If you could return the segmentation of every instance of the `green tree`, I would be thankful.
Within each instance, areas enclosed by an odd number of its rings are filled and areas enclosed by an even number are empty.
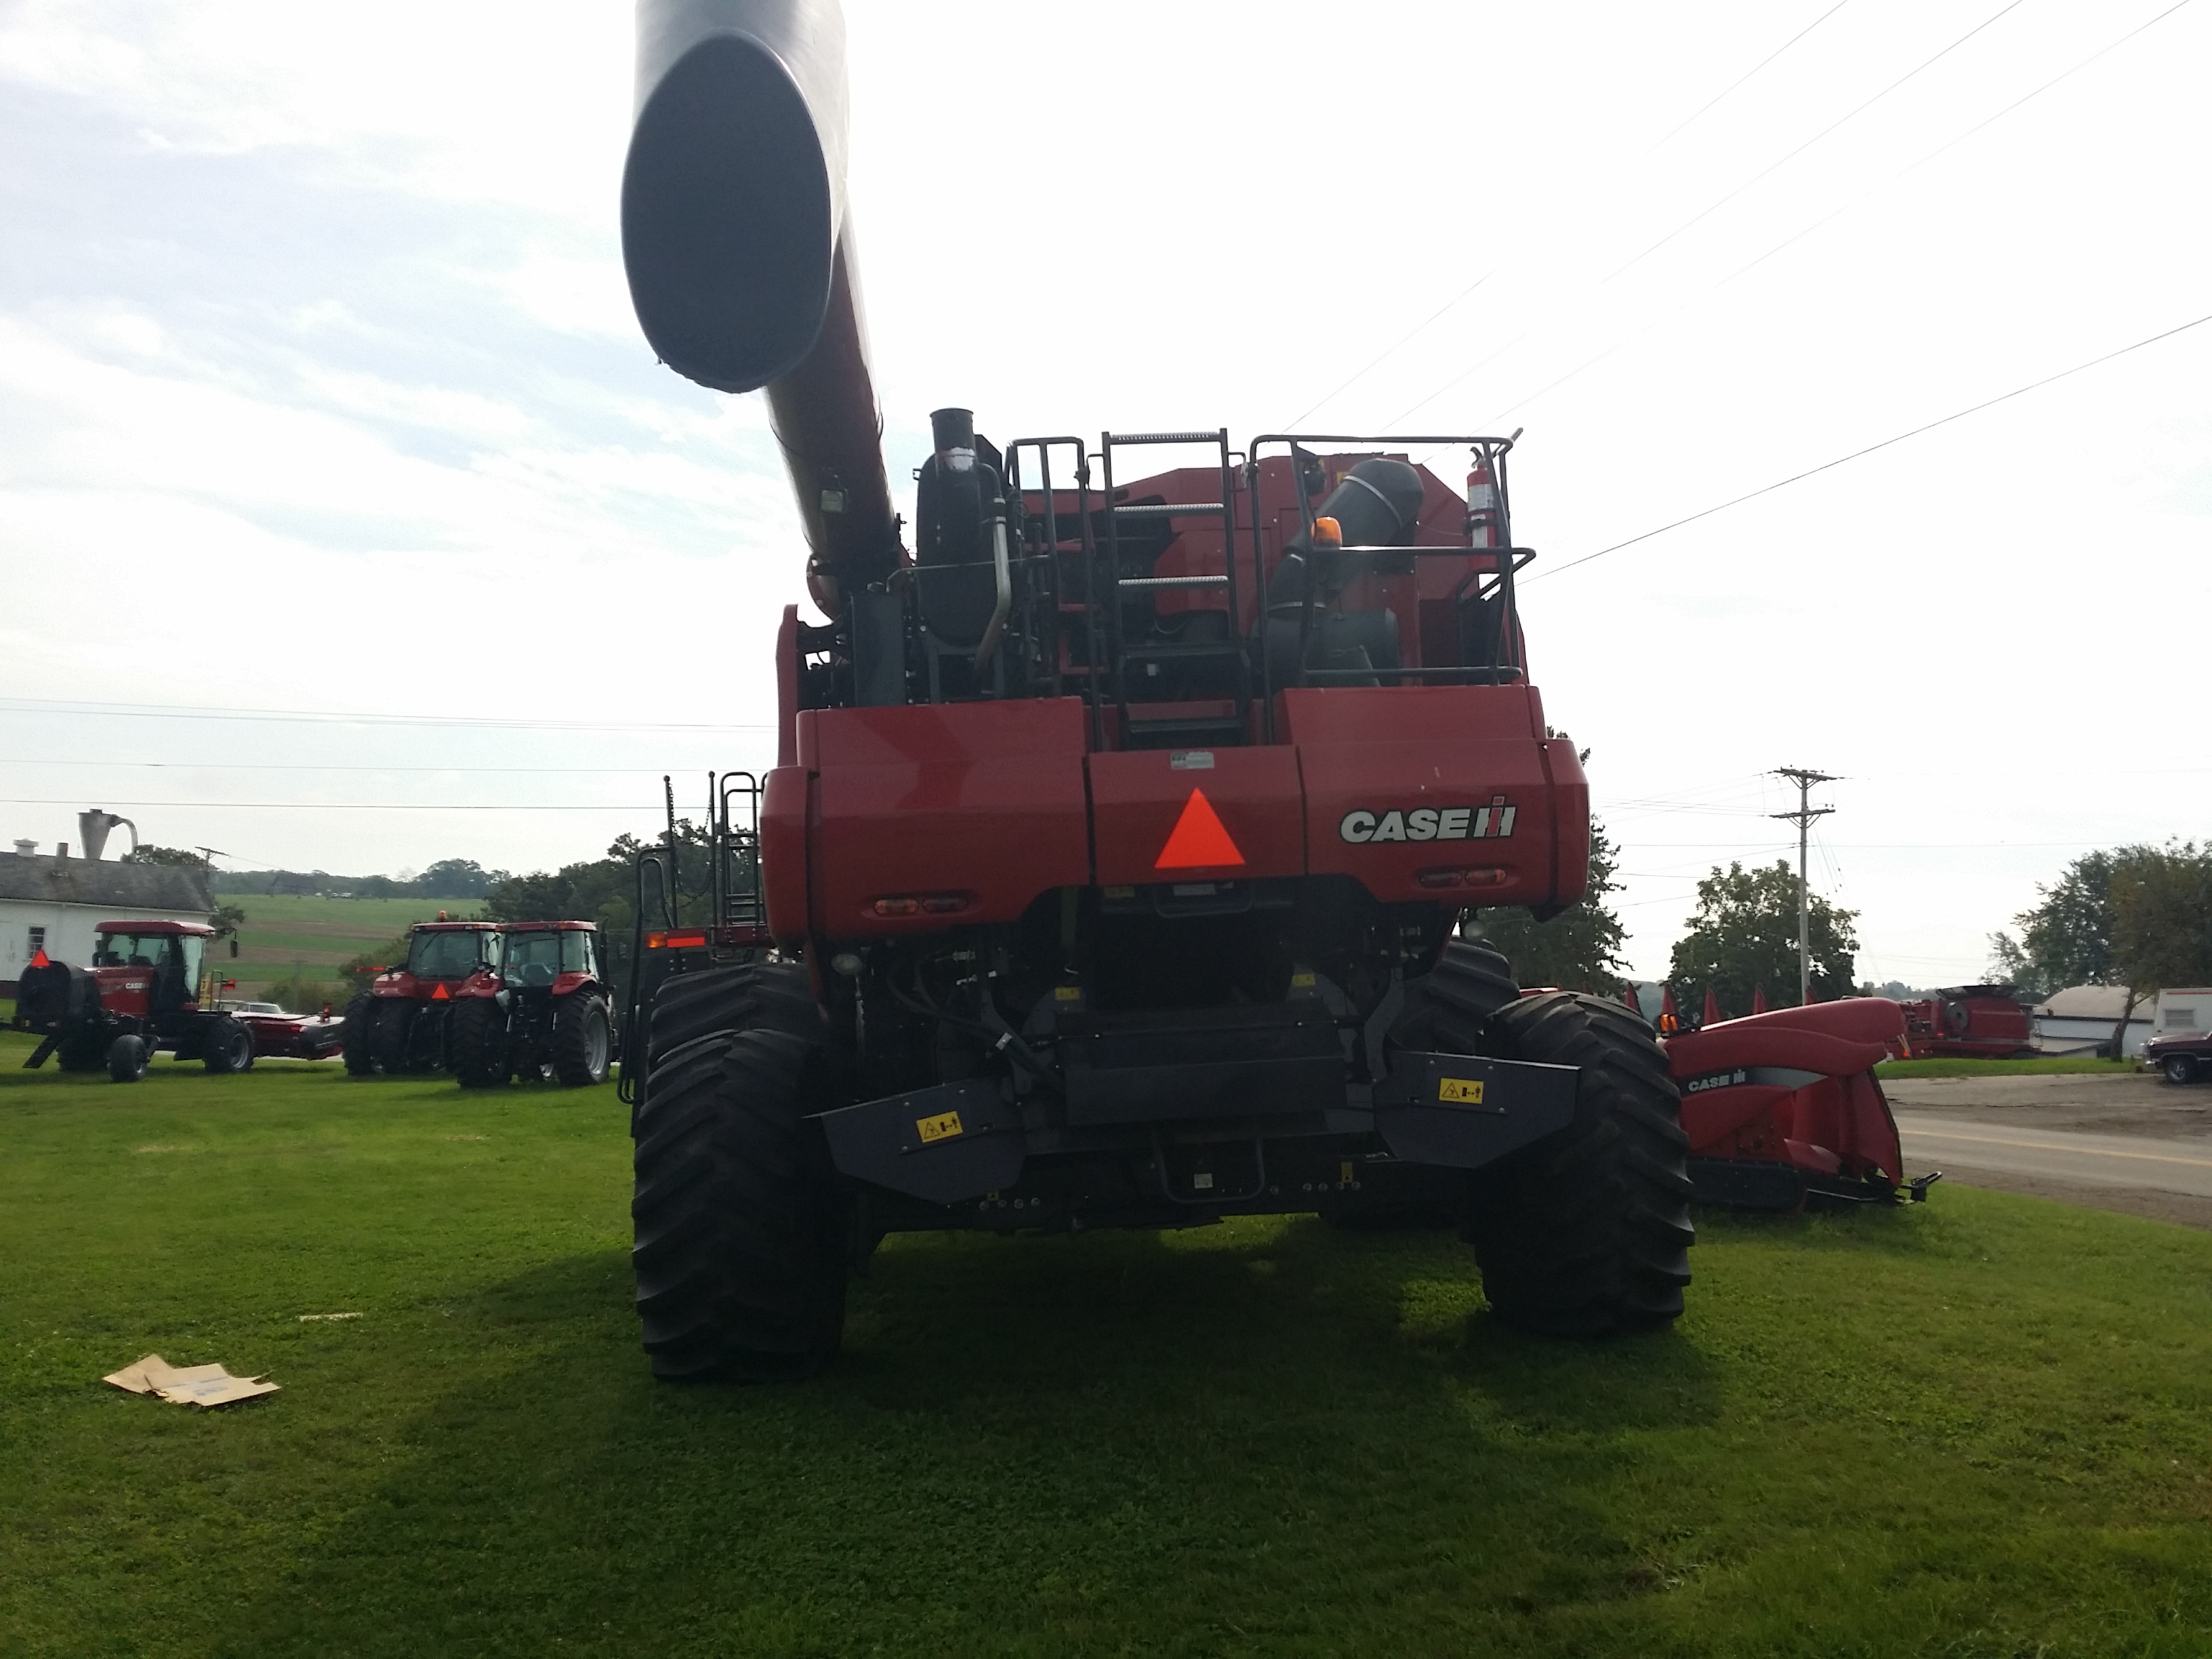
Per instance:
[[[1619,850],[1595,816],[1590,825],[1589,882],[1583,898],[1556,916],[1540,923],[1526,908],[1493,908],[1480,912],[1474,932],[1504,954],[1512,964],[1516,981],[1524,986],[1553,986],[1571,988],[1609,986],[1623,965],[1619,951],[1625,934],[1622,923],[1605,900],[1622,885],[1615,878]]]
[[[1689,932],[1673,949],[1669,978],[1680,994],[1698,1000],[1710,988],[1726,1013],[1748,1012],[1755,989],[1765,989],[1771,1002],[1782,1006],[1798,981],[1798,878],[1787,861],[1769,866],[1748,871],[1735,862],[1698,883],[1697,909]],[[1816,894],[1811,897],[1808,932],[1814,1000],[1826,1001],[1852,994],[1856,913],[1838,908]]]
[[[1993,975],[2009,981],[2034,1000],[2070,985],[2121,983],[2114,951],[2113,873],[2118,862],[2140,848],[2087,853],[2069,865],[2053,885],[2038,887],[2040,903],[2013,918],[2020,937],[2001,932],[1990,938]]]
[[[2112,957],[2119,978],[2140,994],[2174,987],[2212,984],[2212,844],[2201,848],[2192,842],[2172,842],[2163,848],[2132,846],[2115,853],[2109,885]]]
[[[508,872],[498,870],[488,871],[474,860],[451,858],[434,861],[422,872],[412,884],[420,896],[433,897],[481,898],[486,896],[496,884],[508,878]]]
[[[137,865],[204,869],[208,868],[208,861],[197,851],[142,843],[121,858],[120,862]]]

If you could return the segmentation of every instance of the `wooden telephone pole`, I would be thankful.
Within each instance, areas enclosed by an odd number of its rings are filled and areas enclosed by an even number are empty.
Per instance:
[[[1832,776],[1804,769],[1776,768],[1776,775],[1790,779],[1798,786],[1801,805],[1794,811],[1769,815],[1776,818],[1796,823],[1800,830],[1798,951],[1800,966],[1800,1006],[1810,1005],[1809,917],[1807,855],[1810,824],[1815,818],[1832,813],[1833,807],[1811,807],[1808,803],[1809,789],[1814,784],[1836,781]]]

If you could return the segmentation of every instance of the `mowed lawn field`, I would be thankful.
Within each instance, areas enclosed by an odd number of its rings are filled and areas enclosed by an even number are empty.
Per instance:
[[[350,1083],[334,1067],[267,1062],[234,1080],[161,1061],[141,1086],[21,1073],[14,1036],[0,1038],[0,1652],[15,1655],[2204,1655],[2212,1638],[2212,1234],[1943,1185],[1925,1206],[1778,1221],[1704,1220],[1689,1314],[1670,1334],[1596,1346],[1522,1340],[1491,1319],[1463,1248],[1445,1236],[1340,1234],[1306,1218],[1249,1222],[1167,1237],[892,1239],[855,1287],[845,1357],[818,1382],[786,1389],[665,1388],[650,1381],[629,1308],[626,1117],[611,1090],[464,1094],[447,1081]],[[281,1394],[210,1413],[119,1394],[97,1379],[147,1352],[273,1376]]]
[[[409,898],[329,898],[309,896],[224,895],[221,902],[241,907],[247,919],[238,933],[239,955],[234,960],[219,945],[215,964],[239,984],[240,995],[257,995],[260,988],[300,976],[336,983],[338,968],[355,957],[385,945],[415,921],[434,920],[442,908],[459,920],[478,914],[482,901]]]

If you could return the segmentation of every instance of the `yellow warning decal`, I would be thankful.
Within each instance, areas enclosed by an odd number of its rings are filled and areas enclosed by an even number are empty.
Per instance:
[[[1291,978],[1290,983],[1293,989],[1310,989],[1315,988],[1316,983],[1316,975],[1312,971],[1294,972]]]
[[[1484,1080],[1459,1079],[1447,1077],[1439,1079],[1439,1102],[1480,1105],[1484,1102]]]
[[[916,1127],[920,1139],[925,1144],[961,1135],[964,1130],[957,1111],[950,1112],[917,1120]]]
[[[1055,1001],[1070,1003],[1080,1001],[1083,994],[1080,986],[1060,986],[1054,988]]]

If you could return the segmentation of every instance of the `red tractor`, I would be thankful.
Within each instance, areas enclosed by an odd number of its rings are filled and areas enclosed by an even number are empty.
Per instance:
[[[453,996],[447,1022],[448,1064],[463,1087],[504,1086],[512,1077],[557,1082],[565,1086],[589,1086],[606,1081],[613,1053],[612,997],[604,973],[602,944],[596,923],[570,921],[505,923],[496,971],[481,972],[464,981]]]
[[[35,1070],[52,1054],[64,1072],[94,1072],[105,1066],[116,1082],[143,1079],[152,1054],[167,1049],[181,1060],[199,1060],[210,1073],[232,1074],[249,1070],[256,1058],[253,1036],[246,1023],[216,1006],[203,1006],[199,993],[206,946],[216,930],[204,924],[165,921],[122,921],[100,923],[90,969],[51,961],[41,950],[22,973],[17,994],[15,1024],[44,1036],[24,1066]]]
[[[488,975],[495,991],[502,927],[495,922],[442,921],[415,924],[410,930],[405,963],[379,971],[368,987],[351,999],[344,1011],[341,1050],[347,1072],[356,1077],[431,1071],[447,1065],[450,1018],[455,995],[473,980]]]
[[[717,933],[664,979],[647,1012],[635,1118],[635,1264],[645,1346],[663,1377],[799,1378],[820,1370],[839,1347],[848,1276],[890,1231],[1177,1228],[1256,1213],[1310,1212],[1346,1221],[1448,1211],[1466,1231],[1496,1315],[1533,1332],[1593,1336],[1664,1326],[1682,1310],[1691,1194],[1676,1085],[1651,1028],[1619,1004],[1567,991],[1520,997],[1501,956],[1458,935],[1473,907],[1570,905],[1587,884],[1589,794],[1574,744],[1551,730],[1528,673],[1514,582],[1534,553],[1512,543],[1504,437],[1264,434],[1236,447],[1222,428],[988,441],[963,410],[938,410],[908,549],[892,509],[845,227],[842,27],[833,6],[772,0],[644,0],[637,116],[622,186],[625,264],[640,323],[663,362],[726,392],[763,388],[798,495],[821,627],[786,611],[776,648],[781,738],[760,812],[760,872],[772,956],[715,963]],[[1465,495],[1407,455],[1466,455]],[[978,249],[1007,246],[982,207]]]

